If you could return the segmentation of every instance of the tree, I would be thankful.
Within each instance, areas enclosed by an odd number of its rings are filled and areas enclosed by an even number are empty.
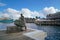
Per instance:
[[[36,19],[40,19],[40,17],[36,16]]]
[[[14,23],[17,27],[18,32],[19,31],[24,30],[21,28],[25,27],[25,31],[27,28],[25,24],[25,20],[23,15],[21,13],[21,17],[17,20],[16,19]]]
[[[37,19],[38,19],[37,15],[36,18]]]

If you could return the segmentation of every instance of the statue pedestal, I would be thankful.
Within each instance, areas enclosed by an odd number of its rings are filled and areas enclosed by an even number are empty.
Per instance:
[[[17,32],[17,27],[15,26],[11,26],[7,27],[6,33],[7,32],[8,33],[12,33]]]

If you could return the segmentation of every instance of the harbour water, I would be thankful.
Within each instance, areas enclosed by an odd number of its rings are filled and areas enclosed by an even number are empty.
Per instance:
[[[47,38],[46,36],[45,40],[60,40],[60,26],[39,26],[33,23],[26,23],[26,26],[29,28],[35,29],[42,30],[46,32],[47,32]],[[0,30],[5,30],[7,26],[14,26],[14,23],[8,23],[10,24],[4,23],[0,23]]]
[[[14,23],[0,23],[0,30],[7,30],[5,29],[9,26],[15,26]]]
[[[47,38],[46,36],[45,40],[60,40],[60,26],[39,26],[33,23],[27,23],[27,26],[30,28],[41,30],[42,30],[46,32],[47,32]]]

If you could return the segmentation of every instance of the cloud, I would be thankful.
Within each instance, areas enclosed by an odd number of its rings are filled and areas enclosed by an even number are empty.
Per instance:
[[[7,8],[5,11],[5,13],[0,12],[2,13],[0,14],[4,14],[1,16],[5,17],[9,17],[15,20],[16,18],[17,20],[20,16],[20,14],[23,14],[24,17],[31,18],[35,18],[37,16],[43,18],[44,17],[45,19],[47,14],[52,14],[57,12],[60,11],[60,10],[57,9],[53,7],[46,7],[44,8],[40,11],[32,11],[27,8],[23,8],[20,10],[16,10],[11,8]]]
[[[6,11],[10,13],[17,14],[19,13],[19,11],[11,8],[7,8]]]
[[[0,2],[0,6],[5,6],[7,4],[1,3]]]
[[[19,18],[21,13],[22,13],[24,17],[31,18],[35,18],[36,16],[40,16],[39,12],[35,11],[32,11],[27,8],[23,8],[19,11],[11,8],[7,8],[9,9],[6,9],[6,13],[7,13],[14,19],[18,19]]]
[[[0,12],[0,18],[9,18],[10,17],[9,14],[8,14],[4,12]]]
[[[30,18],[32,13],[29,9],[25,8],[23,8],[22,7],[21,12],[24,16],[25,17],[29,17]]]
[[[53,7],[45,7],[43,10],[44,12],[50,14],[55,13],[59,10]]]
[[[55,8],[56,7],[47,7],[43,8],[42,12],[45,17],[47,16],[45,15],[52,14],[53,14],[60,11],[60,10]]]
[[[17,10],[11,8],[7,8],[6,11],[10,16],[13,20],[14,18],[14,20],[19,18],[20,16],[20,12]]]
[[[6,18],[11,17],[9,15],[5,13],[5,14],[2,15],[2,17]]]
[[[40,16],[39,12],[35,11],[32,11],[26,8],[23,8],[21,11],[21,13],[25,16],[23,17],[33,18],[37,16]]]
[[[36,17],[37,15],[39,17],[40,16],[39,12],[35,11],[33,11],[32,14],[32,16]]]

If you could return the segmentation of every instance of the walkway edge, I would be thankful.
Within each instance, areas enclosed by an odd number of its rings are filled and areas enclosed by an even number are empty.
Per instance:
[[[34,31],[27,33],[22,34],[33,39],[38,40],[44,40],[45,38],[46,36],[47,38],[47,33],[41,30],[32,29],[30,30],[34,30]],[[29,27],[28,29],[30,29]]]

